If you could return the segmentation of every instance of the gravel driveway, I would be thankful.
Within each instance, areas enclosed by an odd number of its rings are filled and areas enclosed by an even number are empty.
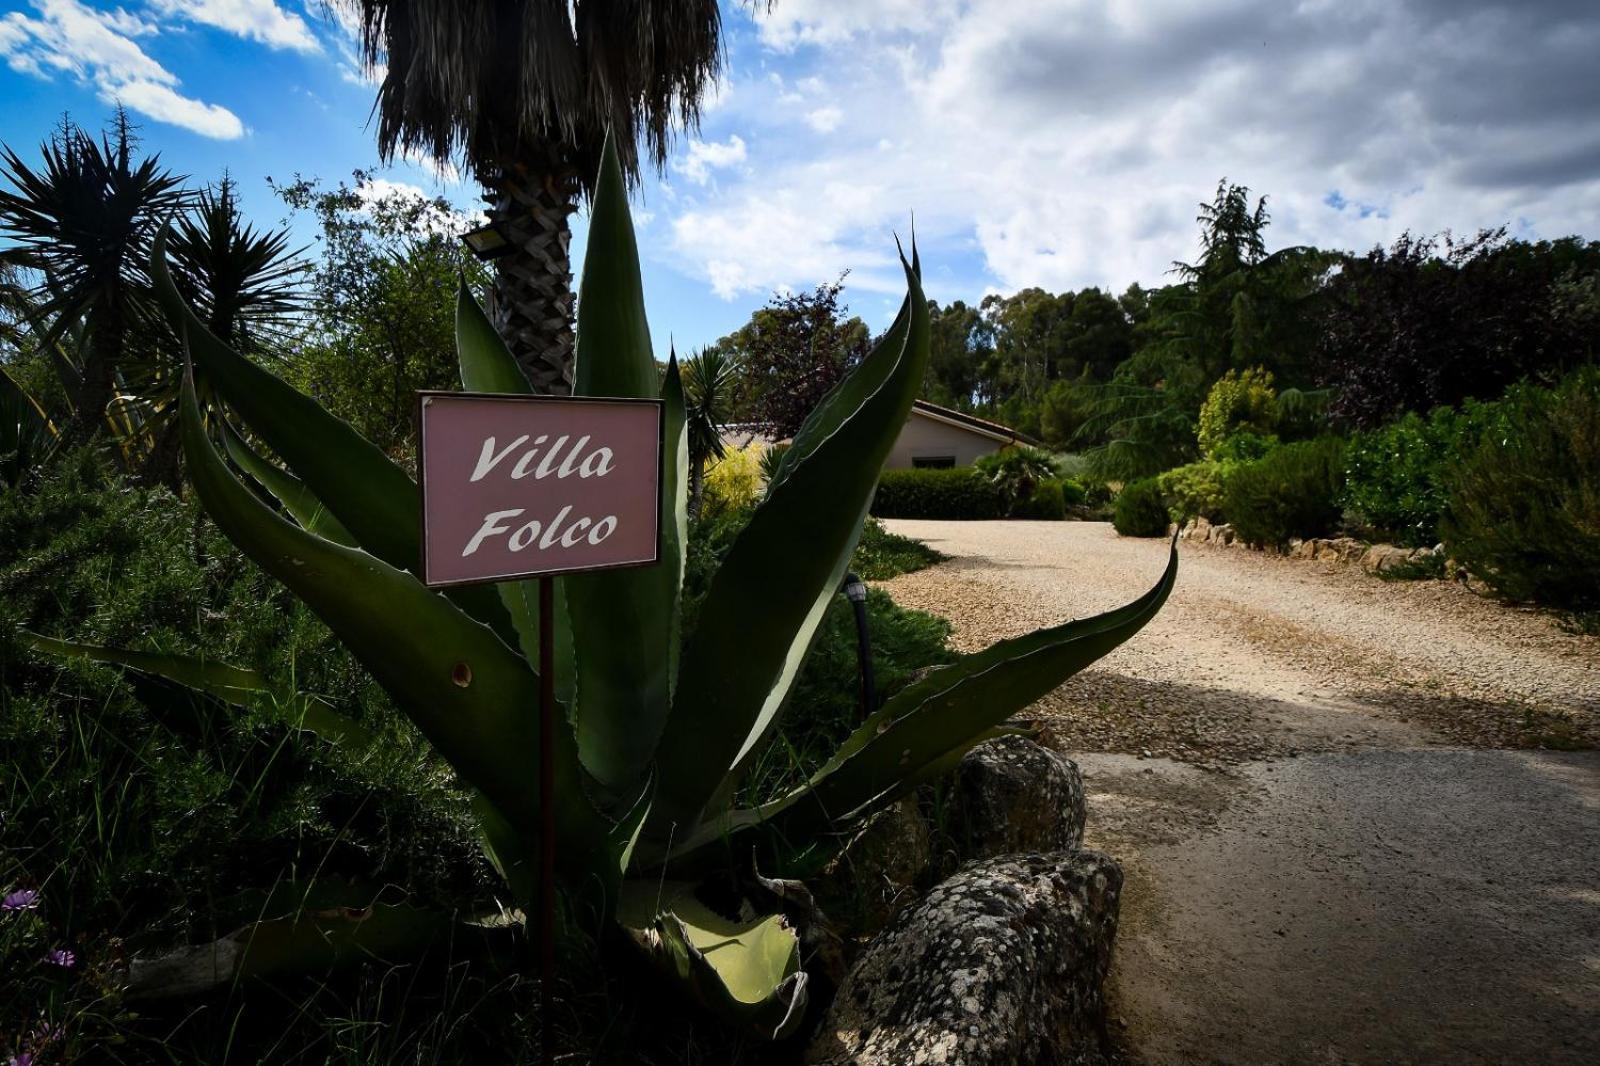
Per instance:
[[[1090,842],[1123,858],[1129,878],[1113,981],[1113,1014],[1131,1058],[1153,1062],[1387,1062],[1600,1061],[1600,755],[1591,750],[1600,738],[1600,640],[1566,635],[1545,615],[1503,607],[1447,582],[1382,582],[1349,565],[1291,560],[1236,549],[1183,545],[1178,584],[1164,611],[1133,640],[1035,706],[1053,743],[1080,761],[1090,792]],[[897,602],[949,616],[962,649],[1124,603],[1156,581],[1167,553],[1164,541],[1123,539],[1101,523],[891,521],[887,525],[951,555],[949,563],[886,583]]]

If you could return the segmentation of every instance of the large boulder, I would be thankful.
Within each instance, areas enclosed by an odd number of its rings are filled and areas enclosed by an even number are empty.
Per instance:
[[[1360,557],[1360,565],[1370,573],[1380,574],[1388,572],[1411,561],[1412,553],[1406,549],[1390,544],[1374,544]]]
[[[972,864],[932,889],[920,904],[905,912],[871,944],[849,972],[809,1048],[806,1061],[821,1066],[901,1066],[924,1063],[969,1066],[1021,1066],[1074,1060],[1104,1050],[1104,1003],[1102,993],[1116,931],[1122,874],[1115,860],[1095,851],[1005,856]]]
[[[870,817],[814,882],[817,901],[826,913],[848,931],[881,929],[897,912],[915,900],[918,881],[930,865],[932,854],[930,830],[913,797],[908,797]]]
[[[1020,852],[1046,852],[1074,850],[1081,845],[1086,811],[1085,789],[1076,763],[1023,736],[1011,735],[984,742],[962,757],[955,774],[948,822],[961,858],[970,860]]]

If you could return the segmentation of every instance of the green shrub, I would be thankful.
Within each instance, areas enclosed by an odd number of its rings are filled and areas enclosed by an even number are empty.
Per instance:
[[[887,531],[877,518],[869,518],[864,524],[861,536],[851,560],[850,570],[866,581],[880,581],[926,568],[944,559],[944,555],[918,540]]]
[[[992,519],[1004,517],[1007,509],[1000,487],[972,466],[944,469],[887,470],[882,473],[872,508],[873,515],[884,518],[962,519]]]
[[[1243,464],[1232,470],[1226,479],[1223,507],[1239,538],[1253,545],[1282,545],[1292,537],[1310,538],[1325,535],[1333,530],[1341,517],[1340,497],[1343,481],[1343,440],[1328,437],[1282,446],[1256,462]]]
[[[1030,496],[1017,502],[1011,509],[1010,517],[1022,519],[1059,520],[1065,518],[1065,501],[1062,482],[1053,479],[1037,483]]]
[[[29,1026],[62,1023],[86,1045],[132,1038],[94,973],[111,974],[120,938],[149,949],[219,937],[254,916],[235,910],[242,894],[298,874],[321,881],[405,885],[412,901],[449,907],[491,905],[495,878],[476,845],[469,804],[414,728],[396,716],[387,697],[311,611],[237,551],[189,499],[107,480],[85,451],[44,469],[27,491],[0,493],[0,838],[0,893],[20,885],[42,890],[38,935],[76,952],[80,981],[49,980],[39,952],[0,964],[16,982],[0,1005],[0,1045]],[[19,627],[76,640],[205,655],[284,678],[381,735],[384,742],[363,761],[343,757],[331,744],[287,728],[279,717],[167,692],[151,678],[81,661],[57,661],[22,647]],[[187,1061],[211,1060],[175,1042],[156,1056]]]
[[[1166,533],[1169,523],[1167,505],[1156,479],[1150,478],[1129,483],[1114,500],[1113,525],[1118,533],[1125,536],[1146,537],[1162,536]]]
[[[1005,514],[1018,518],[1017,509],[1031,499],[1038,485],[1055,477],[1055,466],[1049,454],[1042,450],[1018,444],[978,458],[973,467],[989,478],[1000,490]]]
[[[1199,412],[1197,426],[1198,443],[1203,456],[1213,459],[1222,458],[1219,450],[1225,441],[1242,430],[1263,435],[1272,433],[1276,426],[1277,407],[1272,374],[1261,367],[1247,369],[1241,374],[1231,369],[1213,385]]]
[[[1167,502],[1169,515],[1174,522],[1182,523],[1196,517],[1203,517],[1213,521],[1223,520],[1226,464],[1213,461],[1201,461],[1172,469],[1158,476],[1157,483]]]
[[[1078,480],[1070,478],[1057,479],[1061,489],[1064,507],[1082,506],[1088,500],[1089,490]]]
[[[1479,442],[1446,474],[1451,484],[1449,506],[1440,527],[1449,552],[1502,597],[1516,601],[1531,601],[1574,612],[1600,609],[1600,367],[1579,371],[1553,389],[1516,385],[1486,414],[1487,424]]]
[[[1448,467],[1474,448],[1492,405],[1469,404],[1464,410],[1440,407],[1426,418],[1412,412],[1382,428],[1354,434],[1346,451],[1343,505],[1353,512],[1360,525],[1377,539],[1389,539],[1411,546],[1430,546],[1438,542],[1438,524],[1449,502]]]
[[[1280,438],[1273,434],[1263,434],[1247,430],[1242,430],[1228,435],[1215,449],[1210,458],[1222,462],[1250,462],[1263,458],[1269,453],[1280,446]]]
[[[728,448],[721,459],[711,464],[706,472],[701,512],[710,515],[742,511],[753,505],[761,493],[763,482],[762,459],[766,449],[764,445],[753,443],[743,448]]]

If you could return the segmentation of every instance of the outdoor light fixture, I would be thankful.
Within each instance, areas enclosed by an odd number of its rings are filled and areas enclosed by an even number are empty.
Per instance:
[[[491,222],[486,225],[463,234],[461,239],[478,259],[487,261],[494,259],[511,251],[513,246],[501,231],[497,223]]]
[[[858,661],[861,684],[861,704],[863,717],[870,715],[876,708],[877,702],[865,603],[867,596],[867,587],[855,573],[847,573],[843,590],[854,609],[858,638]]]

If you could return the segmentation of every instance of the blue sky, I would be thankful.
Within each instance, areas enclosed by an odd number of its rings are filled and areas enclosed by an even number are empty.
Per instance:
[[[665,174],[647,180],[635,201],[657,348],[701,345],[737,327],[773,290],[806,288],[850,269],[845,297],[855,311],[881,327],[899,299],[893,236],[917,228],[933,298],[978,300],[987,292],[1161,283],[1170,262],[1195,252],[1195,208],[1225,176],[1270,196],[1272,246],[1300,243],[1363,249],[1401,234],[1510,224],[1519,236],[1600,235],[1600,11],[1587,0],[1210,0],[782,0],[724,7],[728,68],[699,129],[681,135]],[[375,92],[357,66],[351,34],[319,4],[290,0],[0,0],[0,138],[28,157],[62,111],[93,125],[120,99],[170,166],[205,180],[231,170],[256,221],[274,221],[284,214],[263,180],[301,174],[336,181],[377,158],[367,121]],[[472,205],[473,187],[448,170],[419,160],[387,167],[382,177]]]

